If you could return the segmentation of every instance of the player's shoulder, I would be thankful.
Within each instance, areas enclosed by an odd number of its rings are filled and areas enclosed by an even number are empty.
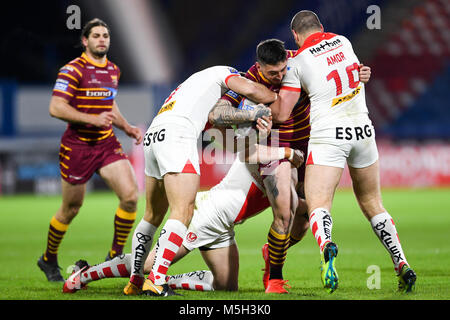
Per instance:
[[[64,74],[70,75],[78,79],[82,78],[84,72],[86,67],[86,62],[81,59],[78,57],[68,62],[62,66],[59,70],[59,74],[66,75]]]
[[[117,64],[116,64],[113,62],[109,60],[107,62],[106,68],[107,66],[108,70],[114,70],[120,73],[120,69]]]
[[[255,63],[247,70],[245,77],[253,81],[258,82],[260,80],[258,76],[258,70]]]
[[[210,71],[216,72],[232,74],[239,74],[239,71],[233,67],[229,66],[221,65],[216,65],[218,66],[213,66],[207,69],[208,70],[212,70]]]
[[[287,56],[288,59],[294,57],[296,55],[297,51],[298,50],[294,50],[288,49],[286,50]]]

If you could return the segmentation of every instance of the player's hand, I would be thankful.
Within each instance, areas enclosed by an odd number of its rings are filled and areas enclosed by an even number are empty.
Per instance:
[[[272,117],[265,116],[261,116],[263,117],[257,119],[256,123],[256,127],[258,130],[259,134],[259,138],[261,139],[266,137],[270,134],[272,126]]]
[[[118,117],[111,111],[106,111],[108,112],[103,112],[97,115],[93,115],[91,124],[97,127],[103,127],[101,128],[108,127],[112,124],[112,122]]]
[[[291,149],[291,152],[293,152],[289,158],[289,160],[294,167],[297,168],[298,168],[303,164],[304,160],[304,155],[302,151],[297,149]]]
[[[136,140],[134,144],[139,145],[142,141],[143,138],[141,130],[137,127],[131,125],[126,128],[125,133],[130,137]]]
[[[254,119],[252,120],[256,121],[258,119],[264,117],[262,116],[270,117],[272,116],[271,111],[271,109],[265,105],[260,103],[261,104],[256,105],[253,111],[252,109],[253,114],[254,112]]]
[[[369,80],[371,75],[371,68],[362,64],[360,64],[359,67],[359,77],[360,81],[366,84]]]

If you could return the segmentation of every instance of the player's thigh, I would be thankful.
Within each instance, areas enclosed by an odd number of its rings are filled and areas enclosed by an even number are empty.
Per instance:
[[[238,246],[235,243],[227,247],[201,251],[204,260],[213,274],[214,280],[213,285],[215,290],[221,290],[234,291],[238,290],[239,257]]]
[[[365,168],[354,168],[349,166],[349,170],[353,185],[353,189],[356,197],[361,209],[366,217],[369,219],[374,216],[385,211],[385,210],[382,204],[382,199],[380,187],[379,168],[379,164],[378,160],[376,162]]]
[[[159,226],[164,218],[169,206],[167,198],[164,187],[164,182],[153,177],[147,176],[145,178],[145,194],[146,204],[144,216],[144,220],[154,225],[155,226]]]
[[[111,163],[99,169],[99,174],[105,181],[112,190],[118,195],[119,199],[136,203],[138,195],[138,188],[134,170],[129,161],[125,159],[122,159]]]
[[[315,209],[320,207],[329,210],[331,209],[334,194],[342,175],[343,169],[344,168],[313,164],[315,165],[307,165],[305,172],[305,181],[304,185],[305,197],[309,214]]]
[[[195,199],[200,183],[200,176],[193,173],[167,173],[164,177],[164,181],[165,189],[169,205],[171,209],[170,218],[179,220],[187,226],[191,219],[195,204]]]
[[[66,224],[70,223],[72,219],[76,216],[83,203],[86,190],[86,184],[71,184],[67,182],[63,179],[61,179],[62,193],[62,203],[60,208],[57,212],[55,217],[59,221]]]
[[[267,195],[274,211],[289,212],[290,208],[291,192],[291,165],[289,161],[279,163],[275,171],[270,175],[264,177],[264,183]]]

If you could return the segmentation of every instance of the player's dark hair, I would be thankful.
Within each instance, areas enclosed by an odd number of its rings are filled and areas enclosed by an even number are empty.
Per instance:
[[[263,41],[259,43],[256,49],[256,61],[262,64],[269,65],[275,65],[286,60],[287,58],[287,53],[284,44],[281,40],[275,39],[269,39]]]
[[[310,31],[317,30],[321,30],[321,25],[320,21],[318,17],[314,12],[306,10],[302,10],[297,13],[293,18],[291,22],[291,29],[300,34]]]
[[[81,40],[84,38],[88,38],[91,32],[92,28],[99,26],[105,27],[108,31],[109,34],[110,32],[110,30],[107,24],[102,20],[98,18],[94,18],[86,23],[83,28],[81,34]],[[84,47],[81,41],[81,44],[83,48],[85,48]]]

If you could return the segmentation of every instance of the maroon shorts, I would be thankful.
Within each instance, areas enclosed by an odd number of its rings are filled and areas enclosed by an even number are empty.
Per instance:
[[[93,174],[101,168],[113,162],[124,159],[129,159],[123,151],[121,144],[115,136],[112,136],[102,143],[97,145],[82,145],[70,143],[62,137],[59,156],[61,177],[70,184],[84,184],[91,178]]]

